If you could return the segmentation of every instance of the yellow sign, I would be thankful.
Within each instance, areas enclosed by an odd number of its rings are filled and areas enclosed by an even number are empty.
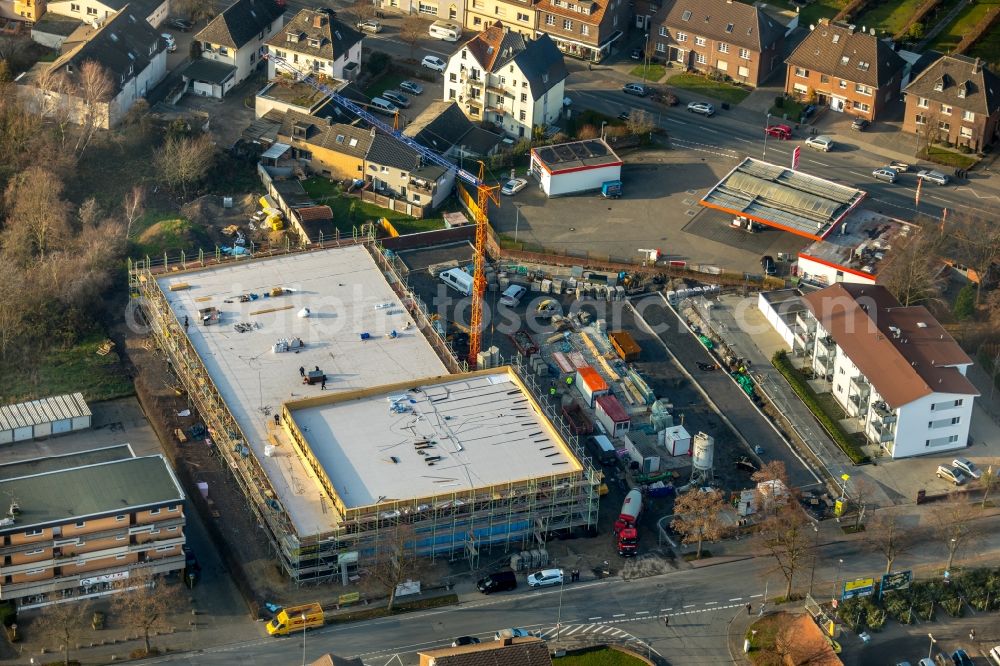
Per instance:
[[[874,578],[863,578],[852,581],[848,581],[845,585],[845,596],[849,595],[850,593],[867,588],[873,588],[874,584]]]
[[[343,605],[353,603],[358,601],[360,597],[359,592],[353,592],[351,593],[341,594],[338,598],[338,604]]]
[[[851,478],[849,474],[845,473],[841,475],[841,479],[845,482],[849,481],[850,477]]]
[[[843,514],[845,507],[845,500],[842,498],[840,498],[835,501],[835,511],[834,509],[835,516],[840,516]]]
[[[383,217],[379,219],[379,223],[388,235],[393,238],[400,236],[396,229],[387,218]]]

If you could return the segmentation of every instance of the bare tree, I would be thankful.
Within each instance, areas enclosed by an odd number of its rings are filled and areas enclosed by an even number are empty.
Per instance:
[[[1000,465],[993,463],[986,466],[979,480],[979,486],[984,491],[980,505],[982,509],[986,508],[988,498],[991,492],[1000,481]]]
[[[381,591],[388,595],[387,612],[392,612],[398,587],[401,583],[419,576],[423,573],[426,566],[426,559],[418,555],[416,551],[417,536],[411,525],[400,524],[389,527],[379,534],[376,543],[376,553],[368,572],[371,581]]]
[[[3,232],[2,243],[5,255],[23,267],[36,259],[44,259],[49,252],[61,246],[71,232],[68,219],[68,204],[62,198],[63,187],[61,178],[41,167],[33,166],[18,173],[9,183],[5,197],[7,219],[16,222],[6,226]]]
[[[355,0],[350,6],[349,11],[354,16],[356,21],[359,22],[371,19],[376,16],[376,7],[372,0]]]
[[[655,126],[652,116],[649,112],[641,109],[634,109],[629,112],[629,116],[626,125],[630,134],[635,135],[639,135],[646,134],[652,131]]]
[[[112,597],[112,608],[118,620],[129,629],[140,633],[143,637],[145,654],[150,654],[152,649],[150,637],[153,631],[168,630],[173,627],[169,615],[182,609],[183,601],[183,588],[178,584],[169,584],[154,575],[147,569],[141,569],[124,582],[126,589]]]
[[[940,251],[940,236],[935,224],[926,219],[919,232],[893,241],[893,245],[879,271],[877,281],[892,293],[902,305],[909,306],[937,298],[940,292],[941,280],[939,255]]]
[[[185,198],[187,194],[187,188],[203,180],[214,162],[215,156],[215,147],[209,135],[203,134],[195,137],[169,137],[154,160],[163,179],[172,187],[180,187]]]
[[[136,185],[123,197],[122,208],[123,214],[126,224],[125,233],[126,239],[130,238],[132,233],[132,228],[137,220],[145,213],[146,188],[141,185]]]
[[[109,106],[113,90],[113,83],[106,69],[97,62],[87,60],[80,65],[77,81],[77,93],[82,105],[82,113],[80,119],[80,130],[74,151],[78,158],[83,154],[98,129],[106,128],[110,125]]]
[[[785,599],[791,597],[795,576],[808,557],[813,538],[809,522],[801,509],[796,502],[790,502],[780,506],[760,523],[761,542],[765,548],[765,552],[775,559],[777,569],[786,579]]]
[[[426,33],[426,28],[423,20],[415,16],[412,16],[404,20],[400,28],[399,39],[410,48],[410,57],[413,58],[414,51],[420,40]]]
[[[944,235],[948,257],[971,268],[977,275],[976,305],[979,305],[982,286],[1000,256],[1000,230],[991,217],[967,211],[957,211],[948,217],[947,228]]]
[[[682,541],[686,544],[697,543],[696,559],[700,559],[704,540],[716,540],[721,537],[724,529],[720,517],[726,505],[725,499],[720,491],[713,489],[706,492],[692,490],[680,496],[674,504],[674,518],[671,524],[672,528],[683,535]]]
[[[204,0],[172,0],[171,5],[171,10],[177,14],[186,17],[194,23],[203,19],[211,19],[216,15],[216,11],[212,3],[204,2]]]
[[[918,129],[918,134],[920,137],[923,150],[926,151],[935,143],[939,140],[940,134],[939,122],[941,117],[935,112],[931,112],[923,114],[924,122]]]
[[[930,512],[931,523],[937,538],[942,541],[948,551],[948,560],[945,571],[951,571],[956,555],[961,548],[971,542],[975,536],[973,521],[980,516],[981,508],[956,497],[953,497],[934,506]]]
[[[885,557],[886,561],[885,574],[891,573],[894,562],[902,554],[911,548],[914,543],[914,535],[904,527],[902,515],[894,508],[887,508],[874,513],[866,531],[866,542],[871,549]]]
[[[36,80],[38,92],[32,99],[33,111],[39,115],[52,121],[57,127],[61,146],[66,147],[68,127],[73,120],[72,96],[73,85],[64,69],[50,66],[39,74]]]
[[[50,604],[44,608],[38,620],[37,628],[40,634],[59,645],[63,655],[63,662],[66,666],[70,665],[70,651],[85,634],[88,630],[87,617],[90,611],[90,605],[87,601]]]
[[[775,460],[764,463],[762,467],[751,475],[751,479],[757,484],[756,497],[758,509],[763,513],[777,511],[779,507],[787,503],[792,493],[784,463],[780,461]]]

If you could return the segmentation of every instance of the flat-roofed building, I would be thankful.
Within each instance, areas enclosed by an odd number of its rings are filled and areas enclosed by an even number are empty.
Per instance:
[[[135,457],[127,444],[61,456],[47,457],[0,465],[0,492],[10,500],[6,515],[0,522],[0,598],[28,608],[72,599],[112,593],[118,584],[143,569],[158,574],[184,569],[184,493],[165,459],[159,455]]]

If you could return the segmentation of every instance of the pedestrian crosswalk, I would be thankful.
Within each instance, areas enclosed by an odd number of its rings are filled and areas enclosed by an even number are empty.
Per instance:
[[[599,637],[621,641],[638,640],[636,637],[620,628],[606,623],[582,623],[578,624],[567,624],[539,629],[538,636],[546,640],[552,640],[571,637],[578,638],[583,636],[592,637]]]

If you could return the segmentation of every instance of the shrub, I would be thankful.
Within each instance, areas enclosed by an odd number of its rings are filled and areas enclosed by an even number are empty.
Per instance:
[[[959,153],[960,152],[964,154],[971,154],[973,151],[971,147],[966,144],[962,144],[958,146]]]
[[[368,65],[368,71],[373,74],[378,74],[386,71],[390,64],[391,60],[389,55],[383,52],[378,51],[374,51],[369,58]]]
[[[970,319],[975,315],[976,287],[974,284],[970,283],[963,286],[956,298],[953,308],[953,313],[956,318],[960,320],[966,320]]]
[[[778,108],[783,108],[784,102],[784,97],[782,96],[776,96],[774,102],[774,106]]]

